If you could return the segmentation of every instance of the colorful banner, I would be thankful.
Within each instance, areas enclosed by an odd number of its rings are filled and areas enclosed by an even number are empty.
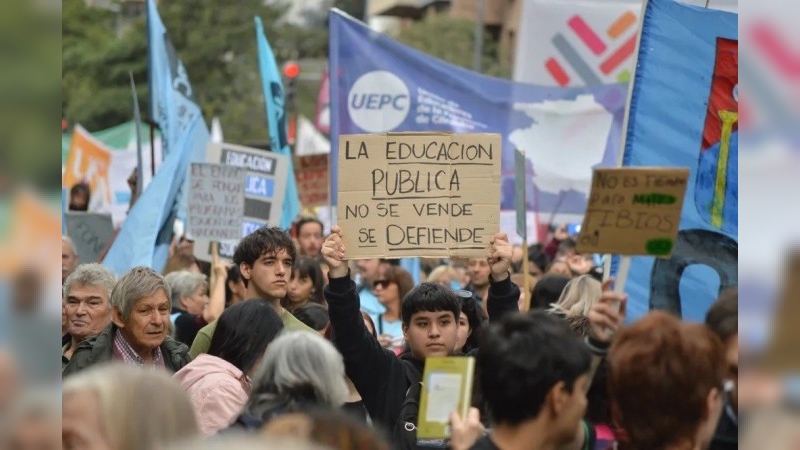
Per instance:
[[[643,0],[524,0],[517,42],[534,42],[538,45],[517,45],[513,77],[515,81],[551,86],[579,86],[628,81],[635,69],[635,49]],[[735,11],[738,7],[738,0],[689,0],[683,2],[716,9]]]
[[[448,131],[458,133],[499,133],[502,137],[501,209],[514,210],[514,148],[525,150],[527,157],[527,210],[549,213],[551,220],[566,214],[581,216],[585,209],[593,167],[615,165],[619,145],[627,88],[620,84],[574,88],[544,87],[518,83],[486,76],[449,64],[403,45],[368,28],[363,24],[337,11],[330,13],[331,115],[331,192],[333,204],[337,204],[338,141],[340,134],[351,134],[411,131]],[[513,223],[508,232],[514,234]]]
[[[273,53],[264,33],[263,26],[260,18],[255,16],[255,23],[257,39],[259,67],[261,75],[270,140],[271,151],[289,157],[289,174],[294,172],[287,133],[287,123],[285,107],[285,94],[280,73]],[[288,177],[279,226],[288,230],[301,210],[296,183],[293,177]]]
[[[518,42],[534,42],[538,45],[518,45],[515,60],[514,80],[552,86],[581,86],[628,81],[634,69],[634,57],[640,13],[642,4],[641,0],[596,0],[584,1],[526,0],[523,6],[523,12],[519,30]]]
[[[796,44],[800,39],[800,29],[791,19],[793,15],[775,5],[759,5],[759,16],[753,17],[742,23],[741,27],[749,45],[743,47],[741,55],[745,62],[742,66],[743,85],[746,86],[743,103],[742,120],[745,126],[755,129],[774,128],[778,125],[786,125],[793,129],[800,116],[800,104],[797,100],[800,96],[800,50]],[[777,16],[788,20],[772,21],[767,18]]]
[[[3,250],[0,254],[0,272],[8,277],[16,275],[21,271],[36,269],[43,278],[40,285],[49,288],[59,272],[60,264],[56,265],[55,260],[52,256],[53,250],[57,245],[55,231],[59,225],[59,217],[54,202],[42,198],[36,193],[27,189],[23,189],[2,205],[3,213],[8,213],[4,224],[5,232],[0,235],[0,246]],[[51,292],[47,290],[46,296]],[[49,305],[49,301],[44,304]]]
[[[299,156],[295,156],[294,160],[295,176],[301,203],[304,208],[312,208],[318,206],[328,206],[329,182],[329,154],[315,154],[317,155]]]
[[[78,124],[73,132],[72,139],[62,177],[62,187],[70,189],[77,183],[84,182],[88,184],[91,190],[92,201],[90,203],[93,209],[106,208],[112,203],[112,191],[109,185],[109,173],[112,157],[111,151],[103,144]]]
[[[111,192],[110,204],[97,201],[90,205],[90,211],[95,212],[111,213],[115,227],[119,227],[126,217],[130,205],[131,191],[127,182],[128,178],[137,166],[136,137],[135,122],[129,122],[111,128],[92,133],[88,135],[110,152],[110,160],[106,180]],[[146,188],[152,178],[151,172],[155,165],[156,171],[161,161],[161,138],[156,133],[154,153],[151,151],[149,127],[142,125],[140,131],[143,138],[142,147],[142,154],[144,181],[141,188]],[[67,174],[66,162],[69,157],[69,150],[72,144],[72,135],[64,135],[68,141],[67,147],[62,150],[62,173]],[[81,129],[80,133],[86,134],[85,130]],[[156,164],[152,165],[154,157]],[[74,131],[79,132],[77,127]]]
[[[738,18],[736,14],[690,6],[670,1],[653,0],[646,5],[636,75],[635,73],[623,162],[624,166],[669,166],[690,168],[690,176],[675,248],[671,258],[633,257],[626,288],[629,295],[628,316],[631,321],[653,309],[671,311],[689,320],[702,321],[707,309],[723,289],[737,285],[738,273]]]

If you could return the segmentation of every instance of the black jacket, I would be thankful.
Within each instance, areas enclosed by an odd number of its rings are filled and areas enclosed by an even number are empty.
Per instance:
[[[112,360],[113,342],[114,334],[119,330],[113,322],[98,335],[87,337],[78,346],[69,363],[62,372],[62,378],[75,373],[92,365]],[[187,346],[167,336],[160,347],[166,368],[172,372],[176,372],[191,361]]]
[[[733,450],[738,449],[738,437],[739,433],[738,426],[738,418],[730,405],[726,402],[721,415],[712,441],[708,450]]]
[[[355,283],[348,277],[330,279],[324,293],[329,306],[330,322],[334,332],[335,343],[343,356],[347,375],[352,381],[364,401],[365,406],[373,421],[389,430],[393,430],[398,419],[400,409],[410,386],[403,361],[392,352],[383,348],[364,326],[360,310],[360,303]],[[511,311],[518,311],[519,289],[511,282],[510,277],[500,282],[492,283],[490,287],[488,305],[490,318],[496,318]],[[423,362],[404,355],[404,359],[409,360],[422,372]]]

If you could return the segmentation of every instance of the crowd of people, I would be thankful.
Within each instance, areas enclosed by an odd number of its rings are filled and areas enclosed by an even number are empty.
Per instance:
[[[177,240],[164,273],[137,266],[118,278],[99,263],[78,265],[74,247],[65,236],[62,250],[63,274],[62,361],[63,390],[62,437],[65,449],[91,449],[252,448],[412,449],[417,448],[484,449],[737,449],[738,292],[726,290],[708,312],[707,324],[691,324],[664,312],[654,311],[626,325],[626,296],[615,292],[591,256],[578,253],[573,239],[560,227],[546,244],[529,248],[529,273],[522,273],[521,253],[502,232],[493,237],[489,254],[478,259],[423,260],[421,273],[412,274],[390,259],[350,260],[337,225],[325,236],[323,223],[314,218],[302,218],[288,231],[264,226],[241,240],[230,262],[196,260],[190,239]],[[426,357],[469,356],[477,358],[472,408],[464,418],[454,411],[450,419],[450,440],[417,439],[422,374]],[[521,292],[527,276],[531,292]]]

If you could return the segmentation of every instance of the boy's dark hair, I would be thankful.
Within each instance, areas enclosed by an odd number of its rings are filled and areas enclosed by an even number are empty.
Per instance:
[[[548,274],[543,276],[540,280],[538,280],[532,290],[530,304],[531,310],[538,309],[545,309],[550,308],[551,304],[557,302],[566,285],[571,279],[564,276],[552,274]]]
[[[290,235],[281,228],[275,227],[264,226],[244,237],[237,246],[233,256],[233,262],[237,265],[244,263],[251,267],[262,255],[273,253],[276,254],[282,250],[287,252],[294,262],[297,259],[296,250]]]
[[[537,266],[537,267],[541,273],[545,273],[546,269],[550,262],[549,256],[544,252],[541,244],[534,244],[529,247],[528,254],[528,258],[529,262]]]
[[[280,334],[284,327],[282,320],[271,304],[264,299],[251,299],[236,304],[226,309],[218,319],[217,326],[210,343],[208,354],[227,361],[246,373],[250,371],[257,361],[264,353],[269,343]]]
[[[316,303],[306,303],[294,309],[293,314],[297,319],[316,331],[324,330],[330,322],[328,311],[324,306]]]
[[[565,255],[572,250],[576,250],[577,244],[574,239],[570,237],[570,238],[565,239],[559,243],[557,253],[559,255]]]
[[[731,288],[722,292],[718,299],[715,301],[707,312],[705,320],[706,325],[718,336],[724,344],[733,336],[738,335],[738,288]]]
[[[412,289],[402,298],[402,321],[404,325],[409,325],[413,315],[421,311],[433,312],[442,311],[448,311],[453,313],[453,317],[457,321],[461,311],[461,303],[459,299],[452,289],[436,283],[423,282]]]
[[[308,223],[315,223],[319,225],[322,233],[324,234],[324,226],[322,222],[318,219],[313,217],[302,217],[296,222],[295,227],[295,233],[296,237],[299,237],[302,227]]]
[[[461,310],[467,317],[471,333],[467,339],[462,350],[462,353],[467,353],[479,347],[479,339],[483,331],[483,321],[481,315],[481,310],[479,302],[479,299],[475,293],[470,293],[472,294],[469,298],[459,296],[461,303]],[[465,293],[470,291],[461,291]]]
[[[516,426],[539,415],[549,392],[559,382],[564,382],[567,389],[571,391],[576,380],[590,371],[591,355],[580,339],[573,334],[562,320],[544,312],[536,312],[530,315],[516,314],[509,315],[497,322],[491,323],[482,340],[476,363],[479,387],[494,423]]]
[[[88,199],[91,194],[91,188],[87,183],[83,182],[78,182],[71,187],[70,192],[70,197],[77,194],[81,194],[86,195]]]

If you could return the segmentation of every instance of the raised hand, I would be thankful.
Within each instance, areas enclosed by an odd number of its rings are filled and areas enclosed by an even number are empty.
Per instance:
[[[485,429],[480,420],[480,413],[477,408],[471,407],[468,411],[467,416],[462,420],[457,412],[453,412],[450,417],[451,437],[449,444],[451,450],[466,450],[472,447],[485,433]]]
[[[491,241],[491,251],[487,260],[491,268],[492,278],[493,281],[501,281],[508,277],[510,268],[513,251],[513,247],[509,242],[506,233],[501,232],[494,235]]]
[[[599,300],[590,310],[588,316],[590,327],[590,337],[594,340],[598,342],[610,344],[617,330],[624,324],[626,316],[626,310],[627,294],[612,292],[611,287],[614,280],[610,278],[603,284],[603,289]]]
[[[327,263],[329,268],[328,278],[341,278],[348,275],[348,268],[346,258],[346,250],[342,238],[342,231],[339,227],[335,225],[331,227],[331,232],[323,244],[321,252]]]
[[[554,235],[555,240],[561,242],[566,240],[570,237],[566,227],[566,225],[561,225],[555,230]]]

